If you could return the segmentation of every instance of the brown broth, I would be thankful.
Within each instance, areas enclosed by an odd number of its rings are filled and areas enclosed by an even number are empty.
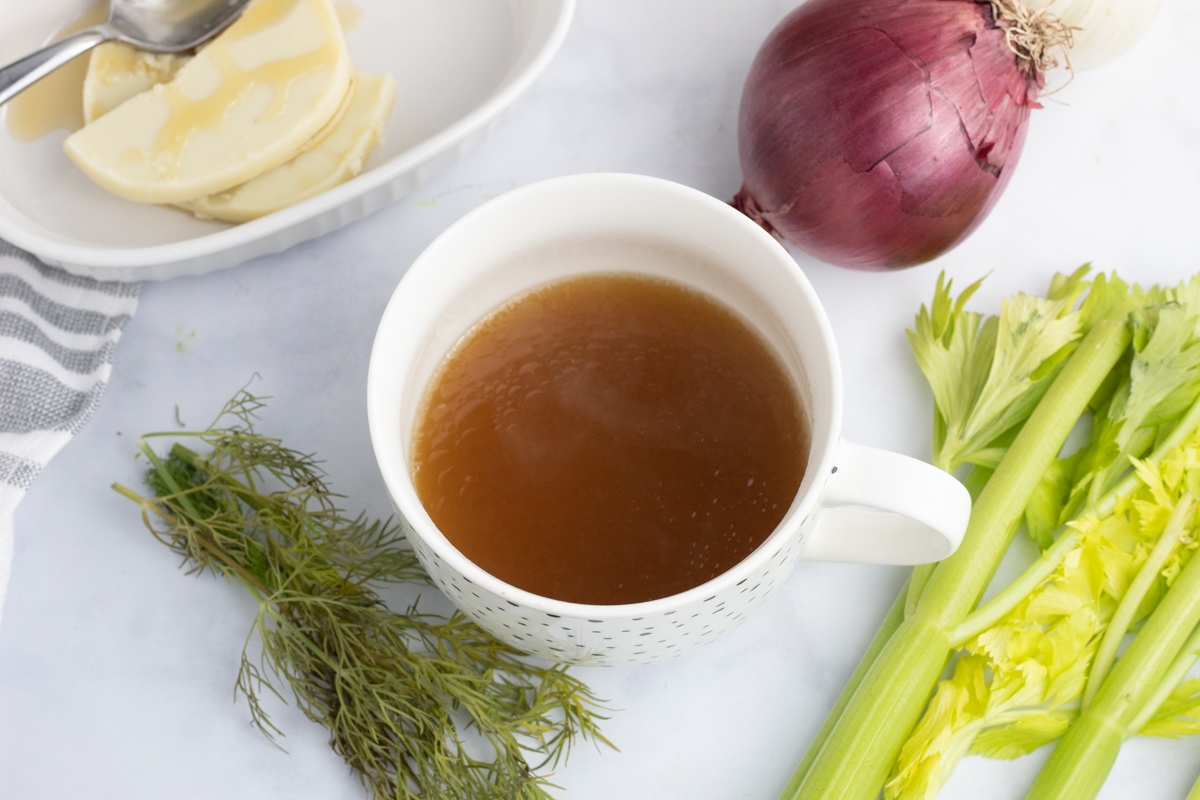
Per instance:
[[[766,343],[737,316],[703,294],[672,282],[631,274],[609,273],[558,281],[516,299],[478,323],[444,360],[430,385],[417,419],[412,461],[415,490],[437,527],[466,557],[492,575],[538,595],[579,603],[620,604],[661,598],[693,588],[730,569],[757,548],[785,516],[804,474],[809,442],[808,426],[793,384]]]

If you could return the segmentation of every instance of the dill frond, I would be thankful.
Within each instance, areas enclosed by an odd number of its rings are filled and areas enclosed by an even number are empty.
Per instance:
[[[262,704],[268,694],[284,700],[284,684],[305,716],[330,730],[330,742],[374,797],[401,800],[538,800],[548,797],[548,775],[578,739],[610,744],[599,731],[601,705],[586,685],[561,666],[539,666],[457,613],[444,619],[410,608],[403,614],[387,609],[372,585],[429,580],[396,524],[349,516],[339,508],[316,459],[255,432],[254,422],[264,403],[244,390],[235,395],[209,430],[148,434],[139,444],[152,466],[146,476],[152,499],[115,484],[114,489],[141,504],[144,522],[155,537],[180,555],[188,572],[211,572],[242,584],[260,605],[242,659],[235,690],[247,700],[253,722],[272,740],[280,734]],[[205,456],[177,442],[163,458],[145,440],[158,436],[189,437],[210,451]],[[262,648],[250,653],[255,637]]]

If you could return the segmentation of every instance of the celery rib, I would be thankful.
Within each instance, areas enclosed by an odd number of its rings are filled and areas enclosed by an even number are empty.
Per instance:
[[[836,722],[858,688],[867,672],[906,617],[906,605],[912,591],[912,576],[902,588],[863,657],[845,686],[823,724],[811,743],[804,758],[795,770],[784,790],[783,796],[789,796],[797,790]]]
[[[1097,322],[1063,367],[1005,455],[975,503],[966,535],[958,551],[940,564],[927,583],[914,614],[900,625],[869,669],[824,739],[815,743],[805,761],[811,766],[798,782],[794,776],[783,796],[787,800],[873,800],[882,788],[904,742],[920,716],[952,650],[951,636],[978,602],[1017,529],[1030,496],[1099,386],[1120,358],[1131,338],[1123,322],[1103,320]]]
[[[1095,798],[1108,775],[1133,722],[1154,695],[1200,620],[1200,559],[1193,558],[1188,563],[1100,688],[1093,702],[1068,729],[1053,751],[1027,796],[1027,800],[1091,800]],[[1180,505],[1191,505],[1191,498],[1187,494]]]
[[[1068,554],[1077,544],[1080,534],[1078,530],[1070,529],[1062,534],[1052,546],[1048,549],[1013,582],[989,601],[974,611],[950,634],[954,648],[959,647],[993,626],[1051,576]]]
[[[906,619],[914,615],[925,587],[933,573],[936,563],[915,566],[910,577],[905,594],[904,618]]]

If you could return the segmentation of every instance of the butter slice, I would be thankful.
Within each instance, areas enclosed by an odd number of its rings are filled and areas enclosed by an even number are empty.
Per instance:
[[[172,80],[181,67],[192,59],[191,55],[150,53],[121,42],[108,42],[98,46],[91,52],[83,90],[83,110],[85,123],[91,123],[135,96],[160,84]]]
[[[361,173],[370,154],[380,140],[385,122],[392,112],[395,98],[395,82],[391,75],[368,75],[358,74],[353,97],[342,119],[319,141],[291,161],[226,192],[176,204],[200,217],[236,222],[253,220],[307,199],[343,183]]]
[[[353,71],[337,17],[330,0],[255,0],[242,17],[180,69],[174,79],[135,96],[66,139],[65,152],[100,186],[126,199],[151,203],[177,203],[231,189],[288,161],[335,116],[349,88]]]

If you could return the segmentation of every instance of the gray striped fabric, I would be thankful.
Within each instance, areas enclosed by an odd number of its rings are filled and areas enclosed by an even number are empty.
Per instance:
[[[14,509],[45,464],[85,425],[97,406],[111,372],[111,355],[125,324],[136,310],[140,285],[80,278],[41,263],[36,258],[0,240],[0,609],[8,580],[12,555],[12,518]]]

